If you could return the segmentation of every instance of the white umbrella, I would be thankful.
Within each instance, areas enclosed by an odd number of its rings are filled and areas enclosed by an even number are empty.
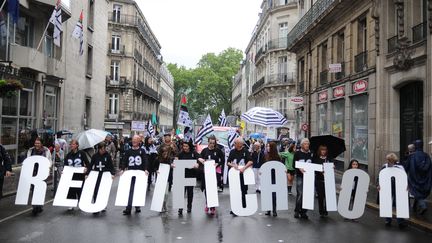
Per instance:
[[[253,124],[260,125],[266,127],[278,127],[282,126],[287,123],[287,119],[280,113],[279,112],[269,108],[259,107],[254,107],[249,110],[245,113],[241,115],[241,118],[247,122],[251,124]]]
[[[96,129],[91,129],[82,132],[76,135],[75,138],[78,141],[80,150],[81,149],[91,148],[93,147],[97,144],[105,140],[106,137],[109,133],[105,131]]]
[[[428,143],[432,145],[432,141],[431,141]]]

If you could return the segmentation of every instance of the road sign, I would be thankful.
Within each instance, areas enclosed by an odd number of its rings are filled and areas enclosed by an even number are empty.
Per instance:
[[[302,128],[302,130],[306,132],[307,130],[308,132],[308,124],[303,124],[301,128]]]

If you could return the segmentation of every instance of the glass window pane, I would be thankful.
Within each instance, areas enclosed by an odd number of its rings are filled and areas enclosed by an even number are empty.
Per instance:
[[[1,115],[11,115],[16,116],[17,114],[18,101],[18,97],[16,96],[12,96],[14,97],[4,98],[3,97],[2,111]]]
[[[22,161],[26,158],[26,154],[28,149],[33,146],[31,143],[31,138],[32,120],[30,119],[20,119],[19,124],[18,145],[18,163],[22,163]]]
[[[352,97],[352,114],[351,112],[352,119],[351,142],[351,157],[359,160],[360,164],[361,163],[367,164],[368,156],[368,96],[364,95],[360,96]]]
[[[318,118],[317,116],[318,124],[318,135],[328,134],[327,123],[327,103],[323,103],[318,105],[317,110]]]
[[[17,119],[15,118],[2,118],[1,123],[1,136],[0,143],[3,145],[9,145],[16,144],[16,139],[17,123]]]
[[[32,99],[32,92],[26,91],[27,90],[22,90],[20,93],[20,115],[23,116],[32,116],[32,108],[33,104]]]

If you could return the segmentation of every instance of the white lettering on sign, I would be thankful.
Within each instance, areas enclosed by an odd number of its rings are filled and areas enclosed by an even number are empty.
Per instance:
[[[328,97],[328,95],[327,91],[325,91],[318,94],[318,100],[322,102],[322,101],[326,101]]]
[[[356,93],[358,93],[366,91],[368,86],[368,82],[364,80],[360,80],[356,82],[353,85],[353,91]]]
[[[333,89],[333,97],[335,98],[339,98],[344,96],[345,94],[344,86],[340,86]]]
[[[342,71],[342,67],[341,63],[338,63],[334,64],[329,64],[328,69],[329,67],[329,72],[332,73],[337,73]]]
[[[304,100],[303,97],[291,97],[290,101],[292,102],[290,103],[297,104],[303,104]]]

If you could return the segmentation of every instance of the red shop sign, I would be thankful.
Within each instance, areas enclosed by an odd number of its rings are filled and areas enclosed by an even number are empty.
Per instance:
[[[339,98],[344,96],[345,94],[345,86],[340,86],[333,89],[333,98]]]
[[[356,82],[353,85],[353,92],[356,93],[360,93],[366,91],[368,87],[368,82],[365,80],[360,80]]]
[[[320,92],[318,95],[318,100],[321,102],[326,101],[328,98],[328,94],[327,89],[326,91]]]

